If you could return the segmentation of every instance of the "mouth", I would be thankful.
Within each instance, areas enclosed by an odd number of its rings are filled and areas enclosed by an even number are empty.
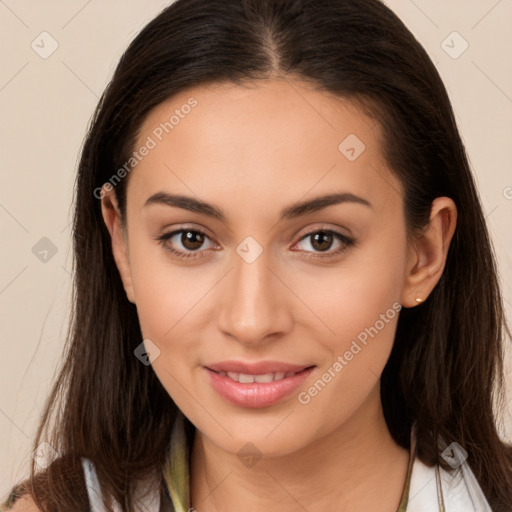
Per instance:
[[[264,362],[253,364],[234,362],[225,362],[204,367],[210,384],[217,393],[230,403],[239,407],[254,408],[261,408],[275,404],[288,396],[295,390],[302,385],[317,365],[292,365],[284,363]]]

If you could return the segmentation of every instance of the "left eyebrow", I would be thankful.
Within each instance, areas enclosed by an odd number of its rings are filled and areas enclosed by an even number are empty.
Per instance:
[[[297,217],[315,212],[336,204],[351,203],[360,204],[372,208],[374,208],[369,201],[363,198],[348,192],[336,193],[321,196],[294,204],[282,210],[280,214],[280,220],[289,220]],[[160,204],[183,209],[208,216],[226,222],[226,216],[222,209],[214,205],[189,196],[172,194],[162,191],[154,194],[146,200],[144,207],[154,204]]]
[[[312,199],[297,203],[285,209],[281,213],[280,220],[288,220],[307,214],[315,212],[333,205],[345,203],[354,203],[363,205],[373,209],[373,207],[369,201],[363,198],[348,192],[341,193],[336,193],[320,196]]]

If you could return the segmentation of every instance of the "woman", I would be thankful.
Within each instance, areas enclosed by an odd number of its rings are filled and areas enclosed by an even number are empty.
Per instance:
[[[34,446],[39,448],[30,478],[15,488],[5,506],[17,510],[240,510],[385,510],[512,511],[512,449],[498,437],[493,411],[494,389],[502,390],[504,317],[494,257],[473,178],[445,88],[427,54],[396,16],[378,0],[178,0],[145,27],[125,52],[94,116],[79,164],[74,228],[75,264],[74,316],[66,362],[49,398]]]

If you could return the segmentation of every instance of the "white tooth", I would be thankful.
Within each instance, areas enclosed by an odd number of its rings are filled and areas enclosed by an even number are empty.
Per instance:
[[[273,373],[269,373],[267,374],[259,375],[255,375],[254,377],[254,381],[258,383],[268,383],[273,381],[274,379],[274,375]]]
[[[288,377],[294,376],[297,372],[282,372],[270,373],[259,375],[254,375],[232,372],[228,372],[220,371],[219,374],[228,377],[233,380],[237,382],[244,383],[269,383],[269,382],[281,380]]]

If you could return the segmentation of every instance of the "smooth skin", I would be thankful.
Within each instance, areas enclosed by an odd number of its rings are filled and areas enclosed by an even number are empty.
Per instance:
[[[134,151],[142,146],[155,129],[193,96],[199,103],[129,172],[127,188],[127,232],[122,231],[114,187],[104,186],[101,203],[104,220],[112,238],[112,250],[129,300],[136,304],[144,339],[150,339],[161,351],[151,366],[176,404],[197,427],[191,458],[191,505],[200,512],[271,511],[341,512],[396,511],[403,490],[409,453],[394,442],[385,423],[380,398],[380,377],[393,345],[398,315],[389,321],[307,405],[299,403],[298,392],[307,391],[350,346],[354,339],[397,303],[405,307],[417,307],[416,298],[426,299],[441,277],[456,223],[456,204],[444,196],[433,201],[429,226],[420,237],[407,241],[402,186],[384,163],[379,125],[349,100],[320,91],[297,80],[274,78],[245,85],[213,84],[187,90],[155,108],[142,125]],[[230,359],[249,361],[274,360],[317,366],[302,387],[275,405],[256,409],[234,406],[212,389],[204,365]],[[356,202],[340,203],[280,221],[280,211],[297,203],[335,192],[348,192],[369,202],[370,206]],[[223,220],[166,204],[144,204],[157,191],[185,195],[214,205],[226,215]],[[352,162],[337,148],[348,135],[355,134],[366,149]],[[246,237],[252,237],[264,252],[249,264],[235,250]],[[247,443],[253,443],[263,458],[249,468],[236,454]],[[191,243],[180,233],[165,241],[167,248],[155,238],[179,229],[205,232]],[[351,245],[336,236],[315,242],[315,232],[332,230],[354,241]],[[169,251],[168,247],[197,257],[184,259]]]

